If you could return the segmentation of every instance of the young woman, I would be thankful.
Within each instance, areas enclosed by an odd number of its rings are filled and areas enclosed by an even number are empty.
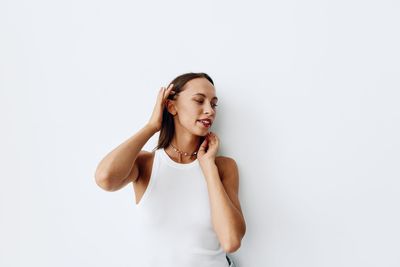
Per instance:
[[[108,191],[115,191],[132,182],[136,200],[136,209],[139,213],[140,236],[138,240],[141,251],[136,255],[143,261],[134,266],[149,267],[223,267],[235,266],[228,254],[238,250],[246,230],[246,226],[238,196],[239,184],[238,168],[234,159],[217,155],[219,144],[219,138],[209,130],[216,118],[218,100],[213,80],[205,73],[186,73],[175,78],[167,88],[162,87],[159,92],[153,112],[147,124],[134,135],[109,153],[98,165],[95,176],[97,185]],[[147,141],[160,130],[158,144],[152,152],[141,150]]]

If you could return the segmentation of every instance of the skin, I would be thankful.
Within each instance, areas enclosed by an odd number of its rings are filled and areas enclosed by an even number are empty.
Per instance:
[[[196,121],[199,119],[208,118],[214,121],[216,117],[216,108],[218,99],[216,98],[214,86],[205,78],[196,78],[186,83],[183,89],[176,98],[176,100],[166,100],[167,110],[174,116],[175,130],[175,134],[172,140],[172,144],[180,150],[191,154],[199,149],[197,157],[199,162],[203,162],[215,159],[218,147],[214,145],[210,147],[212,149],[205,154],[205,149],[210,140],[216,138],[216,135],[212,133],[199,122]],[[182,159],[177,158],[177,162],[186,163],[193,161],[193,157],[183,156]],[[175,152],[171,146],[166,148],[166,152],[175,157],[180,154]],[[200,144],[200,136],[207,136],[203,144]],[[174,93],[173,88],[172,89],[172,94]],[[206,95],[204,96],[198,94],[200,94]]]
[[[214,229],[225,252],[231,253],[239,249],[243,237],[246,231],[246,226],[238,196],[239,184],[238,168],[235,160],[229,157],[217,156],[220,141],[217,135],[201,125],[198,119],[209,118],[214,121],[217,113],[216,108],[217,101],[215,87],[206,78],[195,78],[186,83],[183,89],[174,100],[167,99],[169,94],[174,94],[173,85],[166,88],[162,87],[159,92],[154,110],[146,128],[150,129],[151,133],[159,131],[161,127],[162,117],[162,111],[164,107],[174,116],[175,128],[175,134],[171,143],[181,151],[191,154],[196,150],[198,160],[206,181],[210,200],[212,221]],[[136,160],[137,167],[123,184],[133,180],[136,194],[140,196],[139,201],[147,187],[151,172],[152,160],[155,154],[142,151]],[[181,163],[191,163],[196,157],[180,155],[170,145],[165,150],[172,160]],[[205,140],[200,144],[200,136],[206,136]],[[139,176],[136,180],[134,176]]]
[[[213,227],[224,250],[230,253],[235,251],[239,248],[246,229],[245,221],[242,212],[238,196],[239,182],[238,168],[234,159],[217,155],[220,142],[218,136],[201,125],[197,120],[207,117],[214,121],[216,117],[216,98],[214,86],[205,78],[196,78],[186,83],[183,89],[174,100],[167,100],[168,95],[173,93],[173,84],[166,88],[162,87],[159,91],[154,109],[148,123],[131,137],[115,148],[103,158],[96,169],[95,180],[98,186],[107,191],[113,192],[119,190],[129,183],[133,184],[137,204],[145,192],[149,182],[154,154],[141,149],[152,136],[161,129],[163,108],[167,107],[168,112],[174,115],[175,133],[172,142],[179,150],[190,153],[198,151],[197,157],[207,184]],[[172,160],[182,163],[192,162],[195,158],[187,156],[182,157],[170,147],[164,149]],[[207,137],[200,145],[201,136]],[[205,94],[203,96],[194,94]]]

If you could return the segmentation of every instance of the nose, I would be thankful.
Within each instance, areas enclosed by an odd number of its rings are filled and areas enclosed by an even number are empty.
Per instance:
[[[205,105],[204,112],[206,114],[214,115],[215,114],[215,110],[214,109],[211,105],[210,103],[207,105]]]

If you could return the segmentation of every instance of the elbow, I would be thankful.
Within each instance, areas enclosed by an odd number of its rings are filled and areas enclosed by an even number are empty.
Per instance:
[[[226,253],[232,253],[238,250],[240,247],[242,240],[241,242],[241,238],[231,238],[229,241],[229,239],[225,241],[222,245],[223,248]]]
[[[246,231],[246,226],[244,222],[242,227],[241,234],[235,235],[230,235],[230,238],[226,239],[225,242],[222,243],[223,250],[227,253],[232,253],[237,251],[241,246],[241,241]]]
[[[236,251],[240,248],[241,244],[241,242],[240,240],[236,240],[238,241],[226,242],[223,244],[222,243],[223,249],[226,253],[232,253]]]
[[[110,192],[114,191],[110,183],[110,181],[108,175],[99,173],[96,172],[95,177],[95,181],[98,186],[104,190]]]

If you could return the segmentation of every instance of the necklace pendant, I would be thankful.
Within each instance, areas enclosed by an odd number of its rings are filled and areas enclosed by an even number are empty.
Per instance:
[[[181,160],[182,155],[188,156],[193,157],[191,156],[195,156],[197,155],[197,151],[193,152],[195,153],[190,154],[186,152],[183,152],[179,150],[172,145],[172,142],[171,145],[173,147],[174,151],[178,153],[179,154],[180,162]]]

